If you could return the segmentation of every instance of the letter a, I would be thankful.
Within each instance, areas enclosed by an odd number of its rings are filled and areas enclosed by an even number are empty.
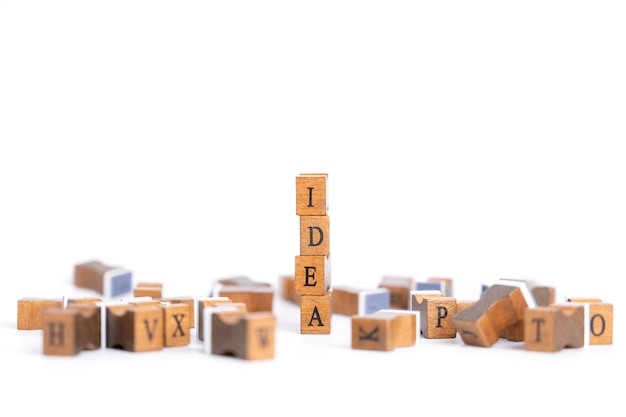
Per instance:
[[[318,327],[323,327],[324,325],[321,319],[320,314],[317,308],[317,306],[315,306],[314,309],[311,319],[308,325],[309,326],[313,326],[313,322],[315,319],[318,323]]]

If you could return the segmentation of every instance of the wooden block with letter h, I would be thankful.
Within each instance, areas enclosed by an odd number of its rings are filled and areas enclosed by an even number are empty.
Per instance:
[[[299,255],[295,257],[294,290],[300,297],[301,321],[300,329],[302,334],[330,334],[331,306],[330,245],[330,222],[328,214],[328,174],[302,174],[296,177],[296,213],[299,217],[300,226]]]
[[[78,303],[76,304],[68,304],[67,308],[47,308],[43,310],[42,318],[43,338],[43,355],[72,356],[84,350],[93,350],[101,348],[101,307],[95,304]]]

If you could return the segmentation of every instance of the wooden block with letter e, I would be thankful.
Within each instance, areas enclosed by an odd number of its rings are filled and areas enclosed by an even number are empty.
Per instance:
[[[420,312],[420,322],[421,334],[426,338],[431,339],[456,338],[456,328],[452,319],[456,312],[456,299],[452,297],[446,297],[437,291],[433,293],[424,293],[420,290],[415,290],[411,292],[411,310]]]
[[[323,295],[301,295],[300,299],[301,321],[300,329],[302,334],[330,334],[331,330],[331,301],[333,292],[330,291]]]
[[[300,216],[323,216],[327,215],[328,208],[327,197],[328,174],[324,173],[318,174],[302,174],[296,177],[296,214]]]
[[[103,295],[107,298],[120,296],[131,292],[133,284],[133,277],[132,272],[124,268],[106,265],[97,260],[87,262],[74,265],[74,284],[78,287],[91,289]]]
[[[295,292],[301,295],[324,295],[331,287],[330,261],[329,256],[323,255],[312,255],[302,256],[295,256]]]
[[[374,313],[367,315],[354,315],[351,317],[352,337],[352,341],[351,345],[353,349],[357,349],[387,351],[391,351],[398,347],[406,347],[415,345],[417,340],[417,332],[419,312],[412,313],[405,310],[398,310],[391,309],[387,310],[380,310]]]
[[[513,341],[522,341],[524,337],[524,313],[526,309],[536,307],[535,302],[527,286],[523,282],[503,281],[488,287],[482,294],[479,300],[455,314],[453,319],[456,329],[465,344],[483,347],[490,347],[501,337]]]
[[[409,308],[409,295],[416,283],[412,277],[392,276],[384,276],[379,284],[379,288],[387,288],[390,292],[390,308],[408,310]]]
[[[389,289],[381,287],[370,289],[362,289],[346,286],[333,287],[332,306],[332,310],[334,314],[349,315],[363,315],[370,314],[382,309],[387,309],[391,308],[390,302],[391,298],[391,293]]]
[[[159,306],[142,306],[134,304],[121,304],[119,305],[110,305],[106,307],[106,346],[110,348],[116,348],[136,352],[140,352],[160,350],[164,347],[164,320],[163,309]]]
[[[101,308],[94,304],[72,304],[64,308],[44,308],[42,319],[43,333],[43,355],[72,356],[84,350],[94,350],[100,348],[101,344]]]
[[[576,348],[584,346],[585,340],[585,308],[582,304],[574,303],[569,304],[553,305],[546,307],[541,307],[529,308],[525,310],[524,339],[524,345],[525,349],[531,351],[554,352],[558,351],[564,348]]]
[[[591,345],[601,345],[612,344],[613,336],[613,304],[607,303],[603,303],[600,298],[586,298],[580,297],[578,298],[566,298],[567,302],[577,303],[581,303],[586,306],[588,319],[588,343]]]
[[[63,298],[55,298],[49,299],[48,298],[32,298],[23,298],[17,301],[17,330],[38,330],[42,329],[43,323],[43,310],[47,308],[64,308],[64,303]]]
[[[270,312],[248,312],[232,311],[217,311],[211,315],[211,353],[215,355],[231,356],[248,360],[272,359],[275,354],[275,334],[276,320],[274,315]]]

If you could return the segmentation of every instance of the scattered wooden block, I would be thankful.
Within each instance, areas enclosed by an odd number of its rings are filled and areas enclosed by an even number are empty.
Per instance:
[[[330,291],[323,295],[301,295],[300,301],[301,319],[300,329],[302,334],[330,334],[331,328],[331,302],[333,291]]]
[[[273,308],[273,304],[274,292],[272,287],[266,286],[242,286],[229,285],[225,286],[221,286],[213,296],[220,297],[227,297],[234,302],[241,302],[246,304],[248,312],[256,312],[261,311],[268,312],[272,312]]]
[[[367,315],[355,315],[351,317],[352,335],[352,341],[351,345],[353,349],[375,350],[382,351],[390,351],[400,347],[406,347],[415,345],[417,340],[418,313],[407,312],[406,310],[390,310],[380,310],[374,313]]]
[[[212,306],[218,304],[232,303],[232,300],[227,297],[208,297],[204,298],[199,298],[197,302],[197,316],[198,324],[197,328],[196,333],[198,340],[203,341],[204,339],[204,309]]]
[[[429,283],[442,283],[443,285],[443,290],[442,292],[444,296],[448,297],[452,297],[453,295],[453,280],[452,278],[444,277],[431,277],[426,281]]]
[[[108,348],[116,348],[136,352],[140,352],[161,350],[164,346],[164,324],[163,311],[160,306],[142,306],[130,304],[121,304],[119,305],[110,305],[106,307],[106,344]]]
[[[332,310],[334,314],[349,315],[363,315],[370,314],[382,309],[389,309],[391,296],[389,288],[360,289],[347,286],[333,287],[332,306]]]
[[[441,292],[445,297],[446,291],[446,283],[444,282],[416,282],[415,285],[414,290],[421,291],[436,291]]]
[[[472,305],[477,301],[475,300],[461,300],[457,299],[456,301],[457,309],[457,313],[466,308],[471,306]]]
[[[222,303],[219,302],[207,305],[202,308],[202,339],[205,353],[211,353],[212,345],[212,333],[213,314],[220,312],[236,312],[247,313],[246,304],[239,302],[226,302]]]
[[[411,296],[411,310],[420,312],[420,322],[421,334],[426,338],[433,339],[452,338],[456,338],[456,328],[452,319],[457,312],[456,307],[456,299],[452,297],[446,297],[437,291],[433,293],[424,293],[417,289]]]
[[[415,283],[413,277],[389,276],[384,276],[379,284],[379,288],[387,288],[390,293],[390,309],[396,309],[409,310],[409,294],[414,289]]]
[[[186,296],[180,296],[178,297],[161,297],[160,300],[163,303],[180,304],[184,304],[188,306],[189,311],[188,315],[189,319],[189,328],[195,328],[195,321],[196,323],[195,314],[195,307],[196,301],[194,297]]]
[[[323,216],[327,215],[328,208],[327,199],[327,191],[328,175],[324,173],[318,174],[302,174],[296,177],[296,214],[300,216]]]
[[[585,319],[588,324],[585,334],[587,344],[594,345],[601,345],[612,344],[613,336],[613,305],[609,303],[603,303],[600,298],[586,297],[577,297],[573,298],[566,298],[567,303],[576,303],[585,305]]]
[[[307,256],[295,256],[295,292],[301,295],[324,295],[331,287],[330,260],[329,256],[319,255],[311,255]]]
[[[551,305],[555,303],[555,287],[534,285],[530,287],[530,289],[536,302],[536,305],[540,307],[547,306]]]
[[[547,307],[541,307],[529,308],[525,310],[524,327],[524,346],[526,350],[532,351],[553,352],[558,351],[564,348],[576,348],[584,346],[584,341],[585,317],[584,306],[580,304],[564,304],[562,305],[554,305]]]
[[[138,282],[133,290],[133,297],[139,297],[148,296],[157,299],[162,297],[163,286],[162,283],[152,282]]]
[[[67,306],[79,304],[98,304],[103,302],[103,299],[99,297],[95,297],[86,296],[82,297],[68,297],[66,302]]]
[[[43,355],[73,356],[84,350],[93,350],[101,347],[101,308],[94,304],[71,304],[66,309],[60,308],[47,308],[43,310],[42,318],[43,336]]]
[[[272,359],[275,354],[275,332],[276,320],[274,315],[270,312],[216,311],[212,316],[211,353],[217,355],[231,356],[242,359],[251,360]]]
[[[162,303],[164,330],[164,347],[171,347],[184,346],[190,344],[190,335],[191,323],[189,305],[182,303],[167,303]]]
[[[309,255],[326,256],[330,256],[330,223],[329,216],[300,216],[300,255],[305,256]]]
[[[287,275],[279,277],[279,283],[281,298],[285,300],[299,305],[300,301],[300,294],[297,293],[295,289],[295,275]]]
[[[234,276],[236,277],[221,278],[216,281],[216,285],[229,286],[246,286],[244,287],[260,286],[271,287],[271,284],[266,282],[255,281],[246,276]]]
[[[97,260],[74,265],[74,284],[79,287],[91,289],[103,295],[107,298],[120,296],[131,292],[132,288],[133,278],[132,272],[124,268],[106,265]]]
[[[524,313],[527,308],[532,308],[536,306],[530,292],[523,282],[512,282],[505,281],[507,285],[503,284],[492,284],[473,305],[463,309],[453,316],[453,322],[464,343],[471,345],[483,347],[490,347],[501,337],[509,338],[509,340],[518,341],[524,340]]]
[[[44,299],[46,298],[21,298],[17,304],[17,329],[22,330],[37,330],[42,329],[43,323],[42,319],[43,315],[43,310],[47,308],[64,308],[64,302],[62,298]]]

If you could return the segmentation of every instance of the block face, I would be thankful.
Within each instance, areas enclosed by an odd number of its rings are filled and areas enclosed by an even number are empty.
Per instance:
[[[106,297],[117,297],[126,294],[131,293],[133,284],[133,276],[132,272],[125,269],[115,268],[105,272],[103,279],[103,292]]]
[[[379,288],[377,289],[360,291],[359,296],[359,305],[358,314],[371,314],[383,309],[390,309],[391,292],[386,288]]]
[[[102,322],[101,318],[102,312],[101,306],[94,304],[83,303],[67,304],[66,311],[76,311],[78,314],[76,318],[76,331],[77,335],[76,340],[78,350],[95,350],[100,348],[102,344],[102,334],[101,330]]]
[[[605,303],[590,303],[589,308],[589,343],[592,345],[599,345],[612,344],[613,334],[613,304]]]
[[[204,316],[203,312],[205,308],[208,308],[217,304],[232,303],[232,301],[227,297],[210,297],[206,298],[202,298],[198,299],[197,304],[197,320],[198,322],[196,334],[198,340],[203,341],[204,339]]]
[[[274,293],[273,288],[266,286],[221,286],[215,295],[218,297],[227,297],[233,302],[241,302],[246,304],[248,312],[272,312],[273,308],[273,303]]]
[[[164,346],[164,337],[163,312],[161,307],[140,307],[131,310],[131,316],[133,321],[134,339],[129,350],[139,352],[161,350]]]
[[[258,360],[274,358],[275,352],[275,339],[276,317],[271,313],[261,312],[255,313],[248,313],[245,318],[246,322],[246,350],[245,359],[252,360]]]
[[[79,313],[73,310],[65,310],[57,308],[49,308],[44,310],[42,317],[43,339],[43,351],[44,355],[71,356],[78,354],[80,350],[77,341],[76,320]]]
[[[355,315],[359,313],[359,304],[360,290],[346,287],[335,287],[332,291],[333,294],[332,299],[332,310],[334,314],[349,315]]]
[[[392,318],[386,317],[379,317],[364,315],[356,315],[351,317],[351,345],[352,349],[372,350],[381,351],[392,351],[395,347],[392,331]]]
[[[526,310],[524,322],[525,335],[524,338],[524,346],[526,350],[533,351],[554,352],[562,349],[556,338],[555,328],[557,321],[556,317],[559,313],[557,309],[548,307],[539,307]]]
[[[300,216],[300,255],[317,255],[330,256],[330,233],[329,216]]]
[[[330,334],[331,330],[331,298],[332,292],[328,292],[327,294],[320,296],[302,295],[300,299],[301,321],[301,334]]]
[[[296,177],[296,214],[300,216],[322,216],[327,215],[328,208],[327,197],[327,186],[328,178],[327,174],[302,174]]]
[[[425,300],[426,304],[425,314],[426,316],[426,326],[421,328],[425,338],[437,339],[438,338],[456,338],[456,328],[453,322],[452,318],[456,313],[456,300],[451,297],[434,297]]]
[[[429,278],[428,278],[427,282],[432,283],[443,283],[444,285],[444,289],[442,292],[444,296],[448,297],[452,297],[453,295],[453,280],[452,278],[444,277],[431,277]]]
[[[191,327],[189,310],[189,306],[181,303],[182,304],[176,304],[166,305],[162,307],[164,315],[164,346],[167,347],[184,346],[190,344],[190,331]]]
[[[192,297],[188,296],[181,296],[179,297],[171,297],[161,298],[160,301],[162,302],[174,304],[186,304],[189,310],[188,316],[189,318],[189,324],[190,328],[195,328],[195,304],[196,300]]]
[[[328,257],[323,255],[315,256],[295,256],[295,293],[302,295],[324,295],[330,288],[330,262]]]
[[[47,308],[63,308],[63,299],[61,299],[24,298],[17,301],[17,329],[22,330],[37,330],[42,329],[43,323],[43,310]]]
[[[409,296],[415,285],[413,278],[409,277],[390,277],[386,276],[380,281],[379,287],[386,288],[390,291],[390,308],[395,309],[400,309],[409,310]]]

